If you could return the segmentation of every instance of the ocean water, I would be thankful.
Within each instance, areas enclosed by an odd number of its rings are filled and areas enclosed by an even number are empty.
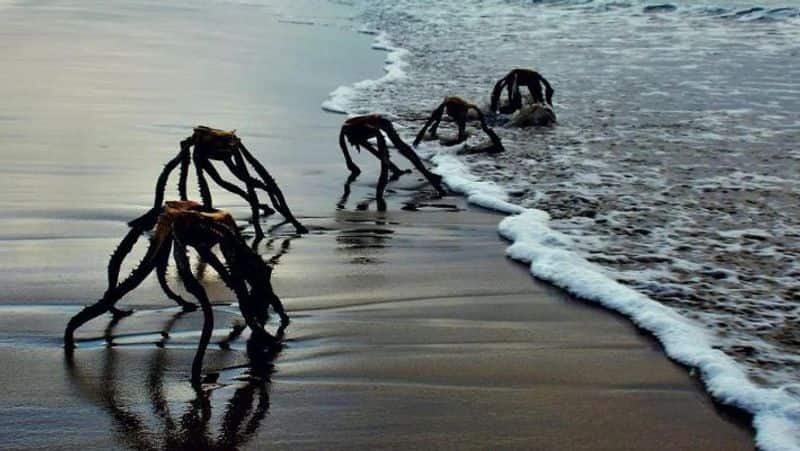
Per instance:
[[[536,1],[467,0],[430,2],[423,0],[359,0],[364,33],[376,34],[374,48],[388,52],[386,76],[338,88],[323,105],[324,110],[352,113],[379,112],[392,116],[408,138],[415,133],[431,110],[447,95],[459,95],[485,106],[494,82],[515,66],[538,69],[553,84],[559,124],[553,129],[516,129],[503,126],[503,117],[494,120],[508,152],[495,156],[457,154],[458,149],[426,144],[421,146],[453,189],[466,194],[475,203],[512,214],[499,225],[499,232],[511,241],[508,256],[530,264],[532,273],[580,296],[622,312],[660,339],[670,357],[697,368],[708,390],[721,401],[753,412],[758,445],[766,449],[800,449],[800,110],[800,7],[789,1],[735,1],[673,2],[568,0]],[[469,144],[485,139],[476,130]]]

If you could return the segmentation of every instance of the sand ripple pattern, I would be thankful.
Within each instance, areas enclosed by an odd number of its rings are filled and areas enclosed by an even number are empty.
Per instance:
[[[422,0],[364,0],[364,19],[371,29],[385,31],[396,46],[406,49],[404,77],[393,77],[391,83],[364,84],[350,99],[356,110],[390,113],[411,132],[444,95],[458,94],[485,104],[491,84],[511,67],[536,67],[554,83],[560,125],[553,130],[498,129],[509,152],[497,157],[464,157],[472,172],[505,187],[516,203],[549,211],[555,228],[573,237],[586,259],[602,264],[608,275],[708,326],[719,336],[719,347],[744,365],[755,382],[771,387],[800,383],[800,177],[800,62],[800,10],[778,2],[746,3],[728,0],[719,4],[573,1],[487,1],[429,2]]]

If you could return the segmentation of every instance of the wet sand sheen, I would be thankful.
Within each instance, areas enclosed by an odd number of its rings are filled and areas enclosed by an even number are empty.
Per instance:
[[[3,72],[0,92],[9,100],[0,110],[0,131],[3,168],[0,264],[0,354],[4,391],[0,399],[0,447],[12,449],[217,448],[343,449],[348,448],[743,449],[752,448],[750,431],[718,413],[685,370],[669,362],[653,341],[638,334],[625,320],[586,305],[531,279],[524,268],[505,259],[496,231],[497,215],[469,208],[457,197],[441,201],[454,207],[402,211],[403,203],[416,201],[414,176],[390,186],[389,212],[352,211],[374,191],[374,163],[361,156],[366,172],[354,186],[345,210],[335,210],[346,172],[334,142],[342,116],[322,114],[318,105],[335,86],[376,74],[381,55],[368,50],[369,39],[341,27],[347,9],[314,0],[302,5],[274,3],[272,9],[242,6],[164,7],[135,2],[111,6],[86,2],[13,7],[3,21],[5,37],[36,47],[26,56],[1,45],[0,61],[15,63],[15,72]],[[107,256],[126,229],[124,223],[150,201],[152,179],[196,121],[240,128],[242,137],[275,174],[296,214],[313,229],[310,235],[295,238],[286,227],[260,246],[263,256],[277,260],[273,283],[293,318],[285,348],[276,356],[247,356],[244,337],[210,349],[204,368],[219,375],[219,382],[199,397],[188,385],[189,367],[200,329],[201,314],[178,315],[152,278],[123,301],[139,311],[112,327],[104,317],[78,331],[83,341],[70,362],[61,348],[61,330],[71,314],[103,293]],[[166,75],[139,91],[107,72],[91,43],[162,61]],[[62,33],[83,39],[88,47],[67,71],[97,88],[55,86],[48,96],[32,88],[46,85],[41,65],[58,69],[77,41],[60,41],[43,61],[41,50]],[[236,306],[217,305],[214,342],[224,341],[237,319]],[[202,34],[203,18],[216,14],[239,26],[229,34]],[[223,54],[226,68],[253,68],[232,74],[188,69],[196,60],[209,61]],[[233,299],[209,268],[203,280],[213,300]],[[35,19],[55,34],[36,42],[22,19]],[[295,82],[305,88],[288,95],[279,82],[297,73],[306,74]],[[157,28],[141,43],[134,32],[157,18]],[[243,219],[248,213],[234,198],[218,197]],[[129,88],[136,92],[171,92],[173,97],[122,95]],[[309,16],[312,5],[314,26],[279,22]],[[289,65],[275,65],[288,54],[304,55]],[[324,81],[307,76],[333,66]],[[79,121],[88,110],[94,112],[88,125]],[[122,37],[110,25],[123,26]],[[13,89],[27,79],[27,89]]]

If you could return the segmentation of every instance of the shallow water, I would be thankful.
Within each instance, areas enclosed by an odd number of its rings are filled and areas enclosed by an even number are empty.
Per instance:
[[[800,250],[800,148],[800,58],[800,9],[785,2],[702,2],[513,1],[405,2],[364,1],[367,29],[385,32],[380,38],[403,50],[391,55],[402,60],[402,73],[334,96],[350,112],[380,111],[391,115],[412,134],[444,95],[459,95],[485,105],[494,82],[512,67],[534,67],[554,85],[559,126],[548,130],[497,128],[508,151],[500,156],[458,157],[472,175],[500,186],[512,203],[550,212],[550,227],[568,236],[573,251],[602,268],[602,273],[673,309],[713,333],[712,345],[734,359],[757,386],[796,393],[800,363]],[[436,148],[438,157],[454,151]]]
[[[127,228],[125,222],[141,214],[152,201],[154,183],[164,164],[178,152],[178,144],[198,124],[237,130],[239,137],[274,175],[295,214],[301,219],[332,208],[341,192],[344,165],[335,143],[341,117],[322,113],[317,106],[337,84],[380,74],[381,56],[367,50],[370,38],[353,32],[351,8],[321,0],[267,3],[215,1],[162,3],[146,0],[115,2],[57,0],[44,2],[8,2],[0,14],[0,173],[0,295],[0,303],[36,302],[82,304],[96,298],[106,288],[97,273]],[[215,201],[244,220],[248,216],[241,199],[216,189]],[[175,172],[168,186],[167,198],[177,197]],[[135,303],[148,300],[137,291],[131,295]],[[192,182],[189,194],[196,196],[197,186]],[[274,216],[267,220],[270,227],[279,221]],[[335,49],[327,48],[327,42],[338,42]],[[292,232],[291,226],[277,232]]]
[[[7,2],[0,16],[0,97],[0,192],[0,253],[3,314],[24,331],[0,337],[5,352],[21,357],[33,376],[49,380],[62,376],[49,365],[61,361],[59,327],[74,308],[95,298],[104,288],[99,272],[129,219],[151,201],[152,180],[195,123],[238,129],[244,140],[274,172],[300,219],[332,209],[341,192],[342,163],[334,142],[342,116],[321,115],[317,104],[334,86],[373,75],[362,67],[376,67],[381,55],[361,53],[369,38],[350,34],[349,9],[325,2],[305,1],[302,15],[280,2],[214,1],[163,4],[150,1],[104,3],[91,1]],[[644,16],[633,7],[604,7],[609,13],[595,11],[590,5],[537,5],[495,2],[464,2],[435,9],[419,1],[393,4],[369,3],[364,18],[373,25],[363,32],[384,29],[412,54],[393,53],[394,67],[381,84],[367,83],[350,95],[363,110],[380,109],[392,112],[404,123],[423,116],[445,92],[481,97],[508,66],[519,65],[521,51],[554,82],[561,125],[554,132],[502,131],[510,154],[490,162],[477,158],[467,161],[476,175],[501,182],[521,204],[547,208],[563,221],[555,222],[560,229],[582,239],[586,256],[600,250],[603,228],[578,230],[570,218],[583,217],[563,208],[558,196],[571,196],[582,186],[590,198],[614,197],[578,175],[635,170],[646,164],[617,167],[609,141],[641,120],[631,117],[604,127],[597,118],[613,118],[595,111],[635,111],[662,129],[664,143],[672,141],[670,122],[661,116],[662,99],[651,96],[650,111],[643,108],[632,81],[612,97],[614,70],[600,65],[613,46],[596,53],[587,24],[605,27],[605,33],[622,33],[618,23],[671,20]],[[354,287],[348,301],[375,291],[385,282],[379,250],[402,240],[415,241],[421,237],[351,229],[337,233],[336,268],[347,268],[339,279]],[[65,431],[62,414],[53,415],[48,394],[32,393],[29,399],[7,398],[20,404],[15,421],[36,417],[41,429],[52,430],[26,445],[52,446]],[[442,260],[426,269],[429,281],[419,284],[419,261],[413,261],[414,287],[424,290],[450,290],[436,276],[436,268],[449,262],[450,251],[464,246],[456,241],[431,254]],[[329,281],[312,286],[305,279],[306,266],[278,267],[277,285],[282,280],[308,291],[324,292]],[[764,27],[762,38],[781,56],[792,33],[791,19],[779,18],[775,37]],[[125,300],[135,306],[164,305],[153,280]],[[559,43],[569,42],[596,64],[591,68],[576,60],[558,62]],[[527,43],[558,20],[562,38],[536,48]],[[149,347],[160,326],[145,323],[145,333],[129,339]],[[86,348],[83,365],[104,365],[118,350],[106,351],[103,360]],[[720,130],[740,130],[725,121],[741,111],[732,107],[718,118]],[[220,195],[221,205],[247,215],[236,198]],[[98,409],[84,405],[70,407],[76,418],[87,418]],[[364,267],[374,273],[372,291],[363,289]],[[107,438],[107,424],[100,424],[90,437]],[[791,109],[780,103],[771,113],[791,117]],[[373,189],[362,179],[353,200]],[[167,374],[180,379],[185,369],[182,361]],[[646,144],[660,136],[644,131],[636,135]],[[311,58],[283,45],[285,41],[314,54]],[[18,423],[8,424],[4,436],[18,435]],[[788,120],[776,133],[797,133]],[[746,26],[745,19],[726,19],[733,27]],[[210,280],[212,295],[223,290],[218,281]],[[182,402],[194,399],[189,392],[172,396]],[[753,50],[747,55],[767,59],[770,53]],[[593,164],[586,163],[585,153],[591,150],[597,157]],[[472,264],[464,258],[466,277],[472,278]],[[773,183],[773,179],[742,179],[749,183]],[[48,329],[32,339],[34,324]],[[281,253],[277,240],[265,254]],[[59,395],[58,402],[72,404],[74,397]],[[127,377],[143,377],[141,372],[119,371]],[[642,193],[641,184],[631,183],[631,193]],[[615,9],[630,11],[632,16],[610,14]],[[315,24],[314,34],[296,30]],[[797,99],[790,84],[783,95]],[[309,147],[296,146],[301,133]],[[306,63],[325,61],[324,70]],[[131,382],[132,388],[146,385],[142,379]],[[531,138],[539,139],[544,146],[530,146]],[[85,427],[68,419],[67,428]],[[597,86],[586,82],[590,74],[598,80]],[[335,48],[320,45],[320,41],[337,43]],[[174,334],[179,341],[195,336]],[[210,366],[224,367],[231,362],[216,362]],[[56,321],[41,319],[56,312]],[[639,141],[630,140],[632,155]],[[409,62],[403,73],[401,57]],[[98,392],[91,383],[85,392]],[[532,165],[518,165],[520,157]],[[675,69],[667,60],[662,67]]]

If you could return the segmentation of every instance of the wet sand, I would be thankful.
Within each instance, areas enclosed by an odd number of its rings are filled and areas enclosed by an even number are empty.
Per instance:
[[[200,313],[178,316],[167,340],[161,335],[178,312],[163,297],[153,296],[162,308],[147,306],[109,330],[107,318],[93,322],[78,334],[83,340],[70,368],[56,340],[73,307],[3,307],[1,331],[15,337],[13,345],[0,347],[5,370],[0,437],[12,447],[105,448],[122,444],[140,449],[196,445],[206,433],[218,445],[239,440],[243,449],[451,448],[604,449],[752,449],[750,432],[732,418],[719,414],[688,371],[666,360],[655,341],[640,334],[624,319],[587,305],[531,279],[523,267],[503,258],[502,243],[494,232],[497,215],[479,211],[392,211],[386,213],[342,211],[309,222],[317,231],[301,238],[284,237],[263,248],[266,257],[287,249],[276,266],[274,282],[294,320],[286,331],[286,345],[268,369],[248,370],[244,339],[235,340],[228,351],[212,345],[205,368],[220,377],[198,401],[188,382],[188,372],[199,329]],[[215,341],[224,340],[237,318],[234,307],[218,306]],[[230,299],[211,272],[204,282],[217,299]],[[232,405],[240,415],[234,423],[225,413]],[[115,347],[106,348],[103,335],[111,336]],[[460,199],[446,199],[447,203],[463,208]],[[268,385],[252,378],[267,377]]]
[[[412,175],[390,186],[388,212],[356,209],[374,191],[375,163],[360,155],[365,171],[342,210],[336,208],[346,173],[334,141],[342,117],[320,112],[319,103],[337,85],[380,74],[381,53],[368,51],[369,37],[355,34],[344,24],[351,11],[340,5],[312,1],[297,5],[275,3],[268,8],[217,3],[204,8],[132,2],[113,6],[82,2],[11,6],[1,17],[0,63],[15,70],[0,72],[0,144],[1,167],[0,266],[0,382],[0,447],[4,449],[260,449],[443,448],[610,449],[752,449],[751,431],[717,410],[686,370],[666,360],[655,341],[639,333],[624,319],[585,304],[532,279],[523,267],[506,259],[496,231],[497,215],[465,206],[462,199],[451,197],[411,212],[402,207],[428,203]],[[210,268],[196,268],[216,305],[215,337],[204,368],[219,379],[197,394],[187,382],[200,327],[200,313],[178,314],[152,278],[122,301],[137,312],[115,325],[102,317],[79,330],[80,347],[69,360],[60,345],[66,319],[103,292],[107,257],[126,229],[125,222],[149,204],[153,177],[195,123],[234,128],[275,174],[296,214],[313,230],[308,236],[294,236],[290,227],[280,227],[259,249],[276,263],[272,283],[292,316],[284,348],[274,355],[254,349],[248,357],[246,335],[226,343],[231,327],[239,321],[229,293]],[[244,219],[248,210],[231,197],[218,194],[221,204]]]

